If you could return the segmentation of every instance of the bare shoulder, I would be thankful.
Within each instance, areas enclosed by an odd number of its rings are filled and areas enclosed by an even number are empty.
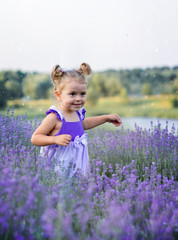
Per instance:
[[[54,130],[52,129],[58,128],[61,123],[61,122],[57,117],[55,113],[51,113],[47,115],[44,119],[40,125],[36,130],[35,132],[38,134],[48,134]]]
[[[48,122],[48,121],[52,123],[57,123],[59,120],[56,115],[56,114],[52,112],[53,113],[48,114],[44,119],[42,123],[44,122]]]

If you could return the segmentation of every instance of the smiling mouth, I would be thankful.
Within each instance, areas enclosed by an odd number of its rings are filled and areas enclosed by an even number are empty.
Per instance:
[[[82,104],[72,104],[75,106],[80,106]]]

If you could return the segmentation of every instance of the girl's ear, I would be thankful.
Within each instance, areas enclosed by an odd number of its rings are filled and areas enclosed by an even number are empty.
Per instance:
[[[55,94],[58,101],[61,101],[61,96],[58,91],[59,90],[55,90]]]

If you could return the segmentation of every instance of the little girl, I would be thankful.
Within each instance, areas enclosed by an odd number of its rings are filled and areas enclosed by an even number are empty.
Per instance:
[[[116,126],[120,126],[122,123],[121,118],[115,114],[85,118],[85,110],[83,107],[86,101],[87,87],[87,83],[86,76],[91,73],[91,69],[89,65],[83,62],[78,70],[69,70],[65,71],[58,65],[54,66],[51,73],[51,78],[54,84],[55,92],[56,97],[59,103],[59,107],[53,106],[46,112],[47,116],[33,134],[31,140],[32,144],[44,147],[41,147],[40,154],[50,159],[57,158],[58,164],[55,169],[58,170],[60,168],[67,169],[71,163],[72,164],[71,171],[72,176],[79,168],[85,175],[88,162],[87,135],[84,131],[108,122],[112,123]]]

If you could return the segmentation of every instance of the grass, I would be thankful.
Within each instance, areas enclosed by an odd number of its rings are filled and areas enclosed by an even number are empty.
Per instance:
[[[118,97],[110,97],[100,98],[97,103],[98,104],[92,105],[86,102],[85,108],[87,112],[87,116],[92,116],[104,114],[116,113],[123,117],[146,117],[169,118],[174,118],[174,119],[178,118],[178,112],[177,108],[172,108],[172,101],[175,95],[153,95],[155,96],[135,97],[129,97],[125,99]],[[15,116],[19,115],[23,115],[27,112],[28,119],[41,118],[45,118],[45,113],[50,106],[59,104],[55,99],[44,100],[30,100],[29,101],[21,100],[8,101],[8,104],[6,108],[0,111],[1,113],[5,113],[7,108],[13,109],[14,107],[15,112]]]
[[[172,102],[173,96],[171,95],[157,95],[155,96],[150,96],[137,98],[135,97],[130,97],[127,99],[122,99],[118,97],[100,98],[97,105],[90,109],[86,109],[90,111],[88,111],[91,115],[104,114],[108,114],[112,112],[114,112],[118,114],[123,117],[133,117],[137,116],[144,117],[149,117],[170,118],[178,118],[178,113],[177,109],[172,107]]]

